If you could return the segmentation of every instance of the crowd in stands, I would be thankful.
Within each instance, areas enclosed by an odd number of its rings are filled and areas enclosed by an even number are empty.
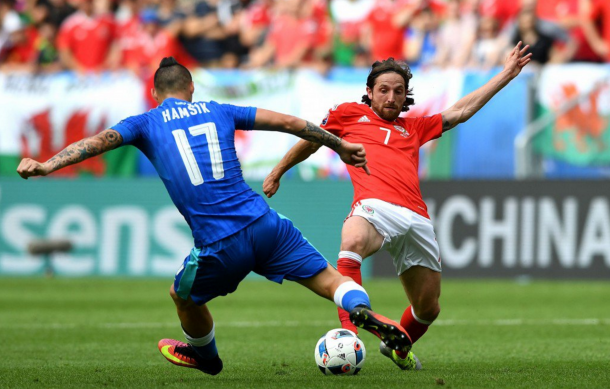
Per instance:
[[[229,68],[256,68],[267,66],[278,68],[308,67],[323,71],[332,66],[369,67],[372,61],[393,57],[417,66],[464,67],[488,68],[501,64],[507,51],[519,40],[530,45],[534,63],[595,62],[610,62],[610,0],[0,0],[0,70],[42,72],[69,70],[84,73],[127,68],[147,78],[164,56],[173,56],[188,67]]]

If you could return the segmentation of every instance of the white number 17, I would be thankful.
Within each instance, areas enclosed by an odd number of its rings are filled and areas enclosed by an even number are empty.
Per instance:
[[[205,135],[206,137],[211,161],[211,165],[214,179],[218,180],[224,177],[224,167],[215,123],[209,122],[187,128],[189,132],[192,136]],[[181,129],[172,131],[184,164],[192,184],[196,186],[202,184],[204,180],[186,135],[185,131]]]
[[[380,127],[380,130],[385,131],[387,131],[387,134],[385,138],[384,144],[386,144],[387,146],[391,133],[391,129]]]

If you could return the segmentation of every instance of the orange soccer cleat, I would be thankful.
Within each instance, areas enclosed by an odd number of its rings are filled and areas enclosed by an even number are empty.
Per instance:
[[[366,307],[359,306],[353,309],[350,313],[350,319],[353,324],[370,332],[376,336],[391,349],[407,353],[411,350],[412,342],[410,337],[405,329],[400,324],[374,312]]]

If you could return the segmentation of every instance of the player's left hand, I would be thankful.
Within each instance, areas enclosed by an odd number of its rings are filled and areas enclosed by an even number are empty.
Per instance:
[[[347,164],[352,165],[358,168],[362,168],[370,176],[370,171],[367,165],[366,152],[362,144],[353,144],[342,139],[340,147],[337,152],[343,162]]]
[[[17,173],[24,179],[28,179],[28,177],[37,176],[45,176],[50,173],[45,164],[41,163],[29,158],[24,158],[20,163],[17,169]]]
[[[532,53],[526,54],[526,53],[530,46],[527,45],[521,49],[522,43],[520,40],[518,43],[509,54],[505,60],[504,71],[508,72],[511,78],[515,78],[521,71],[531,60]]]

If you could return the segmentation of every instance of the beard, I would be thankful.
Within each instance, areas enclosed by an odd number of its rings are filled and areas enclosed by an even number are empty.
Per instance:
[[[378,107],[374,106],[372,108],[378,116],[387,121],[393,121],[399,117],[401,112],[400,108],[395,107],[391,107],[394,109],[388,109],[387,110],[385,106]]]

